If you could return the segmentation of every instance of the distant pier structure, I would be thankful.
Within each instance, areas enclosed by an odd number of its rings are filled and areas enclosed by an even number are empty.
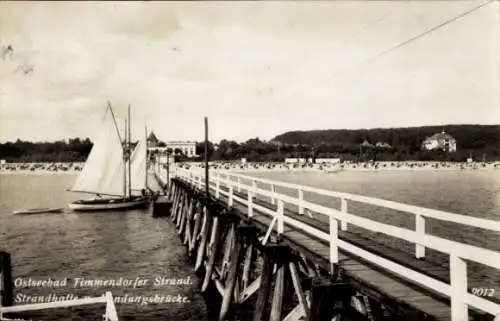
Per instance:
[[[184,155],[188,157],[194,157],[198,156],[196,152],[196,142],[192,141],[171,141],[163,142],[159,140],[152,130],[149,135],[147,140],[148,144],[148,149],[158,151],[164,155],[168,150],[172,154],[182,153]]]
[[[229,320],[245,311],[251,311],[253,320],[287,321],[296,320],[316,321],[335,320],[445,320],[456,321],[483,320],[500,321],[500,299],[499,295],[500,253],[486,248],[453,241],[426,233],[426,228],[431,220],[475,230],[486,235],[500,233],[500,222],[407,205],[385,200],[251,177],[236,173],[210,170],[209,181],[210,198],[206,198],[204,171],[199,169],[179,169],[172,178],[166,197],[173,204],[169,212],[196,270],[202,275],[201,291],[205,292],[214,287],[220,298],[216,307],[219,320]],[[389,209],[407,216],[412,228],[395,226],[358,215],[355,210],[359,204]],[[410,242],[413,250],[398,249],[378,241],[381,236],[391,236],[397,243]],[[440,265],[425,259],[431,252],[440,252],[444,259]],[[491,273],[480,273],[473,266],[482,266]],[[379,236],[370,239],[365,230]],[[318,198],[329,199],[328,203],[318,203]],[[323,204],[338,204],[334,208]]]

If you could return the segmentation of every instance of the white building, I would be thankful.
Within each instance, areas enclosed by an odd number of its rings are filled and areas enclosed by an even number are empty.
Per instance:
[[[170,149],[175,152],[177,149],[181,150],[183,154],[189,157],[193,157],[198,156],[196,153],[196,142],[186,141],[172,141],[166,143],[168,148],[172,148]]]
[[[185,156],[192,157],[198,156],[196,153],[196,142],[186,141],[172,141],[165,143],[161,142],[156,136],[154,132],[150,132],[147,141],[148,146],[148,150],[153,151],[157,151],[161,155],[165,156],[168,148],[175,154],[175,150],[180,150]]]
[[[321,163],[330,164],[339,164],[341,163],[341,159],[339,158],[316,158],[315,161],[318,164],[323,164]]]
[[[456,140],[450,135],[442,131],[441,133],[437,133],[425,139],[422,144],[422,148],[426,150],[438,150],[438,149],[449,152],[456,152]]]
[[[307,159],[305,158],[285,158],[285,163],[294,164],[303,164],[308,162],[312,162],[312,158]]]
[[[170,154],[170,159],[167,160],[168,155],[167,147],[151,147],[147,149],[149,150],[148,151],[154,155],[153,157],[155,161],[157,161],[161,164],[167,164],[167,161],[171,164],[175,163],[174,162],[174,158],[173,154]]]

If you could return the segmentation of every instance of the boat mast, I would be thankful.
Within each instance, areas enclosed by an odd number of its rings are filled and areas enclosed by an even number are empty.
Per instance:
[[[126,136],[127,130],[127,121],[125,118],[124,123],[124,133],[125,141],[124,139],[122,150],[124,151],[123,155],[124,167],[123,174],[124,178],[123,191],[123,197],[124,199],[127,198],[127,160],[126,162],[127,154],[127,138],[126,140],[127,134]]]
[[[205,150],[204,160],[205,166],[205,195],[207,203],[208,205],[209,196],[210,198],[209,191],[209,178],[208,157],[208,121],[207,117],[204,118],[205,130],[205,140],[204,144]]]
[[[129,198],[131,195],[131,166],[130,162],[131,150],[131,135],[130,130],[131,126],[130,107],[130,103],[128,106],[128,125],[129,123],[128,130],[128,151],[129,151],[127,155],[128,159],[128,192]]]
[[[167,188],[169,188],[170,179],[169,177],[170,165],[169,161],[170,157],[170,152],[168,150],[168,143],[166,146],[167,162],[166,180],[167,182]]]
[[[145,171],[145,188],[147,191],[148,185],[148,157],[147,140],[147,136],[148,131],[147,130],[147,125],[145,128],[145,134],[146,150],[146,154]]]
[[[120,142],[122,142],[121,136],[120,133],[110,102],[108,100],[108,109],[110,110],[115,128]],[[126,198],[126,171],[125,152],[125,148],[126,147],[122,146],[122,150],[124,162],[125,162],[124,171],[124,184],[123,197]],[[127,126],[127,122],[125,119],[124,136],[125,140],[123,144],[126,146],[126,136]]]

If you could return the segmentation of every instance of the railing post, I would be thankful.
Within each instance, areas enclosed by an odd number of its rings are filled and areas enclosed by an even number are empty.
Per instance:
[[[299,206],[298,204],[298,213],[301,215],[305,214],[304,213],[303,198],[304,200],[303,193],[303,192],[300,188],[298,191]]]
[[[254,180],[252,180],[252,197],[255,197],[256,195],[257,182]]]
[[[416,232],[419,237],[423,237],[425,234],[425,217],[419,214],[416,214],[415,218],[416,228]],[[416,248],[416,258],[420,259],[425,257],[425,246],[417,243],[415,244]]]
[[[240,192],[241,192],[241,178],[239,177],[237,177],[237,191]]]
[[[277,213],[276,211],[277,223],[277,234],[279,235],[283,233],[284,229],[284,219],[283,221],[284,215],[284,204],[283,200],[278,200]]]
[[[450,272],[451,294],[451,317],[452,321],[456,321],[469,320],[468,315],[468,307],[466,302],[467,286],[467,268],[466,263],[463,259],[453,254],[450,257]]]
[[[348,209],[347,208],[347,200],[344,198],[342,198],[341,201],[341,211],[343,214],[347,214]],[[343,220],[341,222],[341,229],[342,231],[346,231],[347,229],[347,222]]]
[[[229,185],[229,191],[228,202],[228,206],[231,207],[233,206],[233,186],[231,185]]]
[[[253,202],[252,196],[252,192],[251,191],[247,191],[247,195],[248,209],[248,216],[251,217],[253,216],[253,206],[252,202]]]
[[[218,200],[220,197],[220,173],[218,173],[214,175],[216,181],[215,196]]]
[[[334,264],[338,263],[338,222],[333,216],[329,216],[329,233],[330,237],[329,242],[330,258],[330,272],[333,273],[334,269]]]
[[[271,199],[271,204],[274,204],[272,205],[276,204],[275,193],[276,193],[276,189],[274,184],[271,184],[271,190],[272,194]]]

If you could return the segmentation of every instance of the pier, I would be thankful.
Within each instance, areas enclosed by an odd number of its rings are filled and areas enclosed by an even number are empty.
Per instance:
[[[206,197],[205,172],[201,169],[178,169],[170,178],[166,196],[173,206],[163,214],[170,215],[196,269],[202,276],[201,292],[205,292],[210,284],[214,285],[221,297],[218,313],[219,320],[225,320],[245,305],[252,308],[254,321],[329,320],[341,317],[345,320],[445,320],[457,321],[476,320],[500,320],[499,286],[492,285],[500,269],[500,252],[459,242],[425,233],[428,220],[457,224],[485,233],[500,233],[500,222],[440,211],[379,199],[252,177],[228,171],[211,171],[208,179],[210,198]],[[408,216],[413,228],[405,228],[381,222],[355,214],[350,204],[360,204],[389,209]],[[365,235],[364,230],[414,244],[410,250],[397,249]],[[470,268],[474,263],[484,266],[496,273],[488,277],[478,275]],[[425,259],[430,251],[438,252],[446,258],[442,265]],[[313,200],[319,196],[337,200],[338,208],[322,205]],[[164,187],[167,179],[160,171],[155,175]]]

